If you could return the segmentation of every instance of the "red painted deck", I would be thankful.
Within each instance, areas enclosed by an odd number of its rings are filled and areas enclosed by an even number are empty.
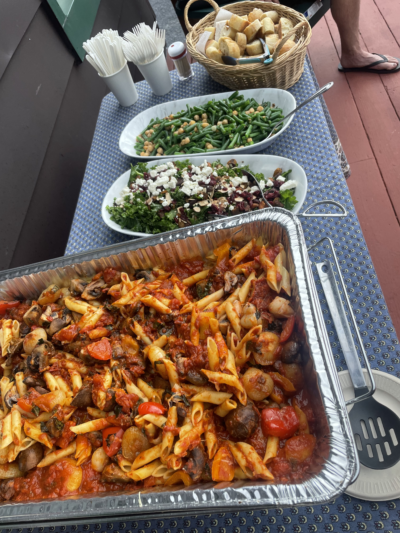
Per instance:
[[[329,12],[314,28],[308,52],[320,86],[334,80],[335,85],[324,97],[351,168],[351,176],[347,182],[376,271],[396,330],[400,333],[400,125],[400,72],[389,76],[364,73],[341,74],[337,69],[340,52],[340,41],[337,28]],[[360,34],[368,51],[400,57],[400,0],[361,0]]]

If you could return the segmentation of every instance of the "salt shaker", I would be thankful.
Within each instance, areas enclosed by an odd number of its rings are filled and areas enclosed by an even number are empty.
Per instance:
[[[179,77],[180,81],[183,81],[193,76],[193,72],[190,64],[187,57],[187,50],[185,44],[181,42],[175,42],[169,46],[168,51],[169,55],[173,61]]]

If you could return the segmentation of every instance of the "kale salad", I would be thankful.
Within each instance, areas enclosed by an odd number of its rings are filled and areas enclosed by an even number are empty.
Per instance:
[[[200,223],[214,219],[216,215],[230,216],[261,209],[267,206],[257,185],[241,171],[246,170],[256,177],[267,201],[273,205],[291,210],[297,202],[295,195],[297,183],[289,178],[291,170],[276,169],[272,176],[268,177],[261,173],[254,173],[247,167],[237,167],[236,161],[231,159],[226,166],[218,161],[212,163],[205,161],[197,167],[187,160],[170,162],[149,167],[147,163],[140,163],[132,167],[128,185],[121,190],[120,197],[114,199],[113,205],[107,207],[111,219],[122,228],[144,233],[155,234]]]

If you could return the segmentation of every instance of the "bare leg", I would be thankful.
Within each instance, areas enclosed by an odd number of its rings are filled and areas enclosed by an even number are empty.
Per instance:
[[[362,67],[381,59],[380,57],[370,53],[363,49],[360,43],[359,28],[360,0],[331,0],[331,7],[332,15],[337,25],[340,34],[342,51],[341,56],[341,63],[344,68]],[[390,56],[386,56],[390,62],[378,65],[372,68],[390,70],[396,68],[398,64],[396,58]]]

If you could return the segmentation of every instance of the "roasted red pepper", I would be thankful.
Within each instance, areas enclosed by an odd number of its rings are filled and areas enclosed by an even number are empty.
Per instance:
[[[280,341],[281,343],[285,343],[289,339],[292,334],[296,320],[295,316],[290,316],[286,321],[283,327],[280,337]]]
[[[121,447],[123,434],[124,434],[124,430],[120,427],[110,427],[103,430],[103,448],[106,454],[110,457],[115,456]]]
[[[108,360],[112,358],[112,350],[110,342],[107,338],[102,338],[101,341],[96,342],[91,344],[86,347],[91,357],[100,360],[104,360],[102,361]]]
[[[166,409],[162,405],[155,402],[146,402],[139,405],[138,410],[139,415],[144,416],[142,415],[150,414],[163,415],[166,413]]]
[[[20,305],[20,302],[18,301],[8,301],[0,300],[0,315],[4,315],[8,309],[16,307]]]

